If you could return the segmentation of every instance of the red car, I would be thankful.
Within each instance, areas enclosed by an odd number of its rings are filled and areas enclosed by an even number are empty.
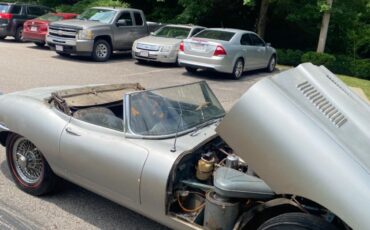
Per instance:
[[[24,24],[23,35],[23,41],[27,41],[34,42],[37,46],[42,47],[46,44],[45,42],[45,38],[48,31],[48,25],[52,22],[63,20],[72,19],[76,18],[79,15],[72,13],[49,13],[34,19],[26,21]]]

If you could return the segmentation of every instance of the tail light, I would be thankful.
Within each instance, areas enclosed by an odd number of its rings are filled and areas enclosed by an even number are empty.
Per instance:
[[[224,46],[218,45],[216,48],[215,53],[214,51],[214,56],[226,56],[227,54],[224,48],[222,47]]]
[[[180,51],[184,52],[184,43],[182,40],[179,47],[179,51]]]
[[[41,26],[40,24],[39,31],[43,32],[47,32],[48,30],[48,26],[44,24],[42,24]]]
[[[11,20],[13,16],[13,14],[9,13],[0,13],[0,19],[2,19]]]

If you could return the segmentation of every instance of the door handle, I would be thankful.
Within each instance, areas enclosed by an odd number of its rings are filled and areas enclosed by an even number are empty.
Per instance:
[[[66,130],[67,133],[75,136],[81,136],[81,135],[75,132],[69,127],[67,127]]]

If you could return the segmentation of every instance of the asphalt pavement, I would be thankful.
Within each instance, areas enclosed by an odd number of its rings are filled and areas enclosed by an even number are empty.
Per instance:
[[[30,43],[17,43],[10,39],[0,41],[0,92],[6,93],[38,87],[61,85],[75,85],[108,83],[139,83],[149,89],[206,80],[227,111],[243,93],[257,81],[269,75],[262,71],[247,72],[240,80],[236,81],[225,75],[202,71],[196,74],[188,74],[183,68],[172,65],[151,63],[147,65],[141,65],[131,58],[130,54],[124,53],[114,54],[111,60],[105,63],[97,63],[85,58],[73,57],[67,58],[61,57],[47,48],[39,48]],[[5,158],[5,150],[1,145],[0,150],[0,229],[94,229],[165,229],[165,227],[121,206],[77,186],[66,182],[57,193],[42,197],[33,197],[19,190],[13,182]]]

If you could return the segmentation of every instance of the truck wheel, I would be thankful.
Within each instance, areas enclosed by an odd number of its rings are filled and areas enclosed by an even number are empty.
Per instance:
[[[43,195],[48,193],[52,191],[56,186],[58,178],[52,171],[49,165],[40,150],[30,141],[24,137],[16,134],[10,134],[7,139],[6,146],[6,155],[9,168],[12,176],[18,188],[29,194],[37,196]]]
[[[110,44],[105,40],[97,40],[94,44],[94,46],[92,56],[93,59],[98,62],[103,62],[107,61],[110,57],[112,52]]]
[[[335,226],[332,225],[328,222],[318,217],[305,213],[298,213],[294,212],[292,213],[287,213],[279,215],[268,220],[261,225],[257,230],[336,230]]]
[[[17,28],[16,31],[16,32],[14,37],[17,42],[22,42],[23,31],[23,27],[21,26]]]

